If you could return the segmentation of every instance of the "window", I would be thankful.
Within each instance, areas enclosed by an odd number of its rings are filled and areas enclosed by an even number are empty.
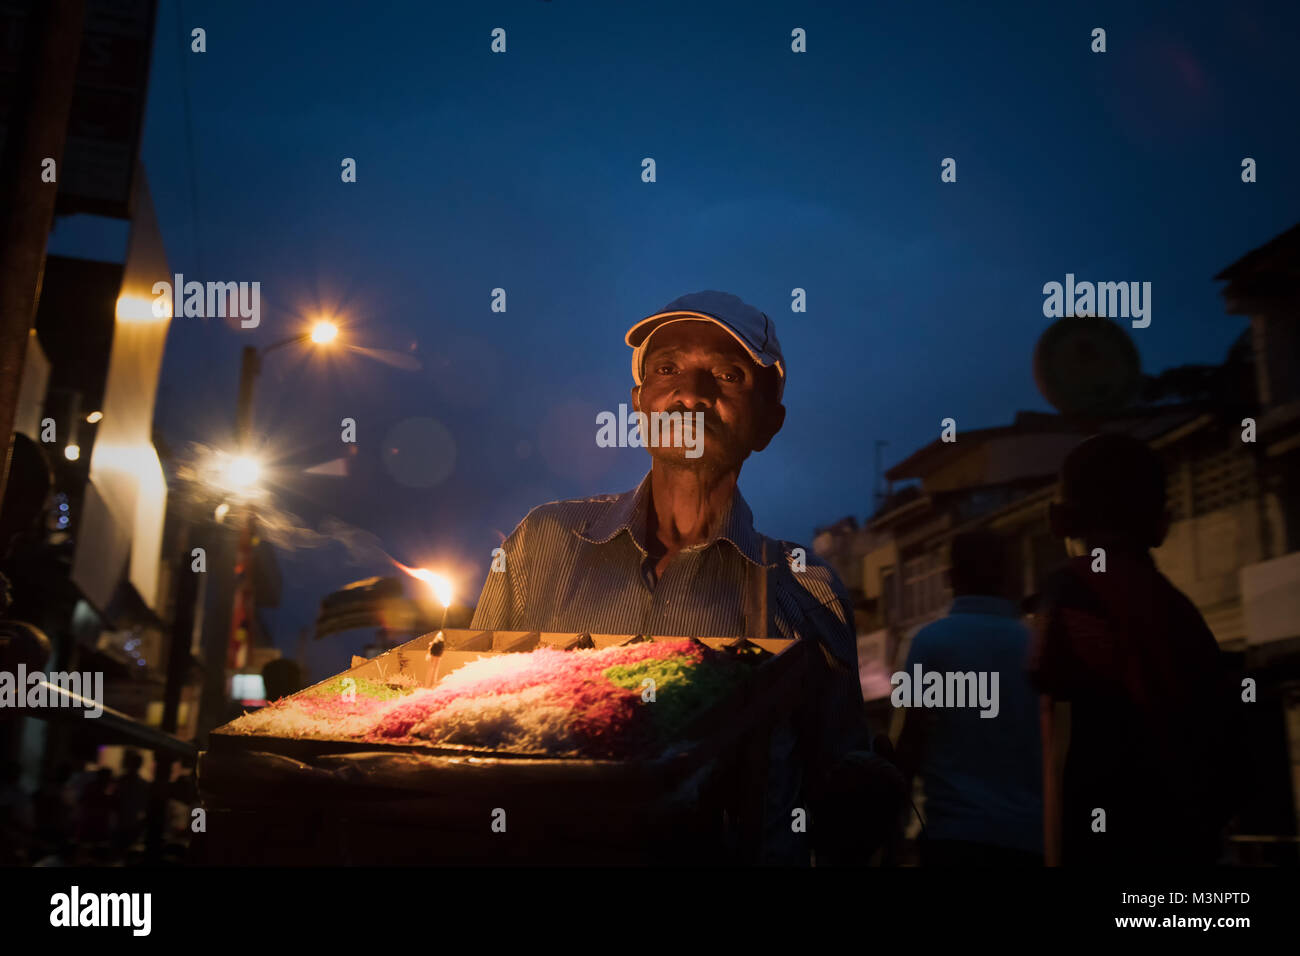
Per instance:
[[[1258,495],[1254,462],[1250,453],[1243,444],[1240,449],[1231,449],[1199,459],[1192,464],[1192,510],[1194,515],[1201,515],[1248,500]]]
[[[936,547],[931,550],[903,562],[901,587],[902,595],[902,612],[900,621],[908,621],[934,614],[949,602],[949,592],[946,579],[947,566],[943,559],[941,550]]]

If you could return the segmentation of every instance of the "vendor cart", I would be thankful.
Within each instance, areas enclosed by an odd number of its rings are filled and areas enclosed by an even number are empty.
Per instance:
[[[701,638],[710,648],[757,658],[742,683],[692,718],[688,729],[664,751],[624,760],[562,758],[419,743],[382,745],[351,740],[301,739],[232,733],[229,725],[215,730],[199,760],[198,779],[207,822],[200,862],[219,864],[333,865],[348,864],[744,863],[755,860],[758,852],[770,735],[778,722],[788,717],[802,693],[805,670],[803,642],[777,639]],[[428,687],[473,658],[549,646],[566,650],[677,637],[458,630],[422,636],[371,660],[354,659],[354,667],[330,679],[415,680]]]

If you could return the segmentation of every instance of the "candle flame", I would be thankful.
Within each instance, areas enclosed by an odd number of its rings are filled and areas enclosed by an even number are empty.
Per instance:
[[[413,568],[394,560],[394,564],[401,570],[410,576],[428,585],[444,608],[448,608],[453,598],[453,590],[451,582],[444,576],[424,568]]]

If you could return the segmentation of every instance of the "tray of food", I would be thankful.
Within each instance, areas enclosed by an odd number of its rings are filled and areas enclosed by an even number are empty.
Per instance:
[[[408,851],[420,846],[442,859],[476,859],[514,847],[542,852],[542,844],[604,849],[606,858],[631,841],[646,850],[668,826],[678,837],[710,824],[702,818],[729,806],[732,818],[751,815],[762,790],[767,734],[792,705],[801,688],[801,644],[791,640],[459,630],[444,630],[415,639],[371,660],[355,658],[351,669],[213,730],[198,771],[205,804],[263,830],[274,820],[302,824],[301,807],[313,807],[314,831],[301,844],[344,846],[334,859],[383,862],[395,857],[377,853],[377,829],[397,828]],[[510,815],[519,841],[489,838],[487,812]],[[576,807],[600,807],[600,813],[574,813]]]

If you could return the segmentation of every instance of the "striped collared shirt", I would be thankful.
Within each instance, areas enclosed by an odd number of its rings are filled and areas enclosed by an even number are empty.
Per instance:
[[[765,602],[769,636],[817,641],[823,651],[827,680],[812,683],[824,697],[806,702],[815,739],[801,747],[802,760],[794,759],[796,733],[791,726],[778,727],[772,742],[768,821],[785,845],[778,850],[768,840],[768,859],[807,859],[806,850],[789,846],[790,808],[797,806],[802,765],[821,769],[860,738],[862,705],[851,604],[834,570],[804,547],[763,537],[753,527],[752,513],[738,489],[705,542],[679,551],[656,581],[647,545],[647,519],[652,498],[649,472],[635,490],[620,494],[552,502],[533,508],[504,542],[504,569],[489,572],[471,624],[474,629],[679,636],[760,636]]]

